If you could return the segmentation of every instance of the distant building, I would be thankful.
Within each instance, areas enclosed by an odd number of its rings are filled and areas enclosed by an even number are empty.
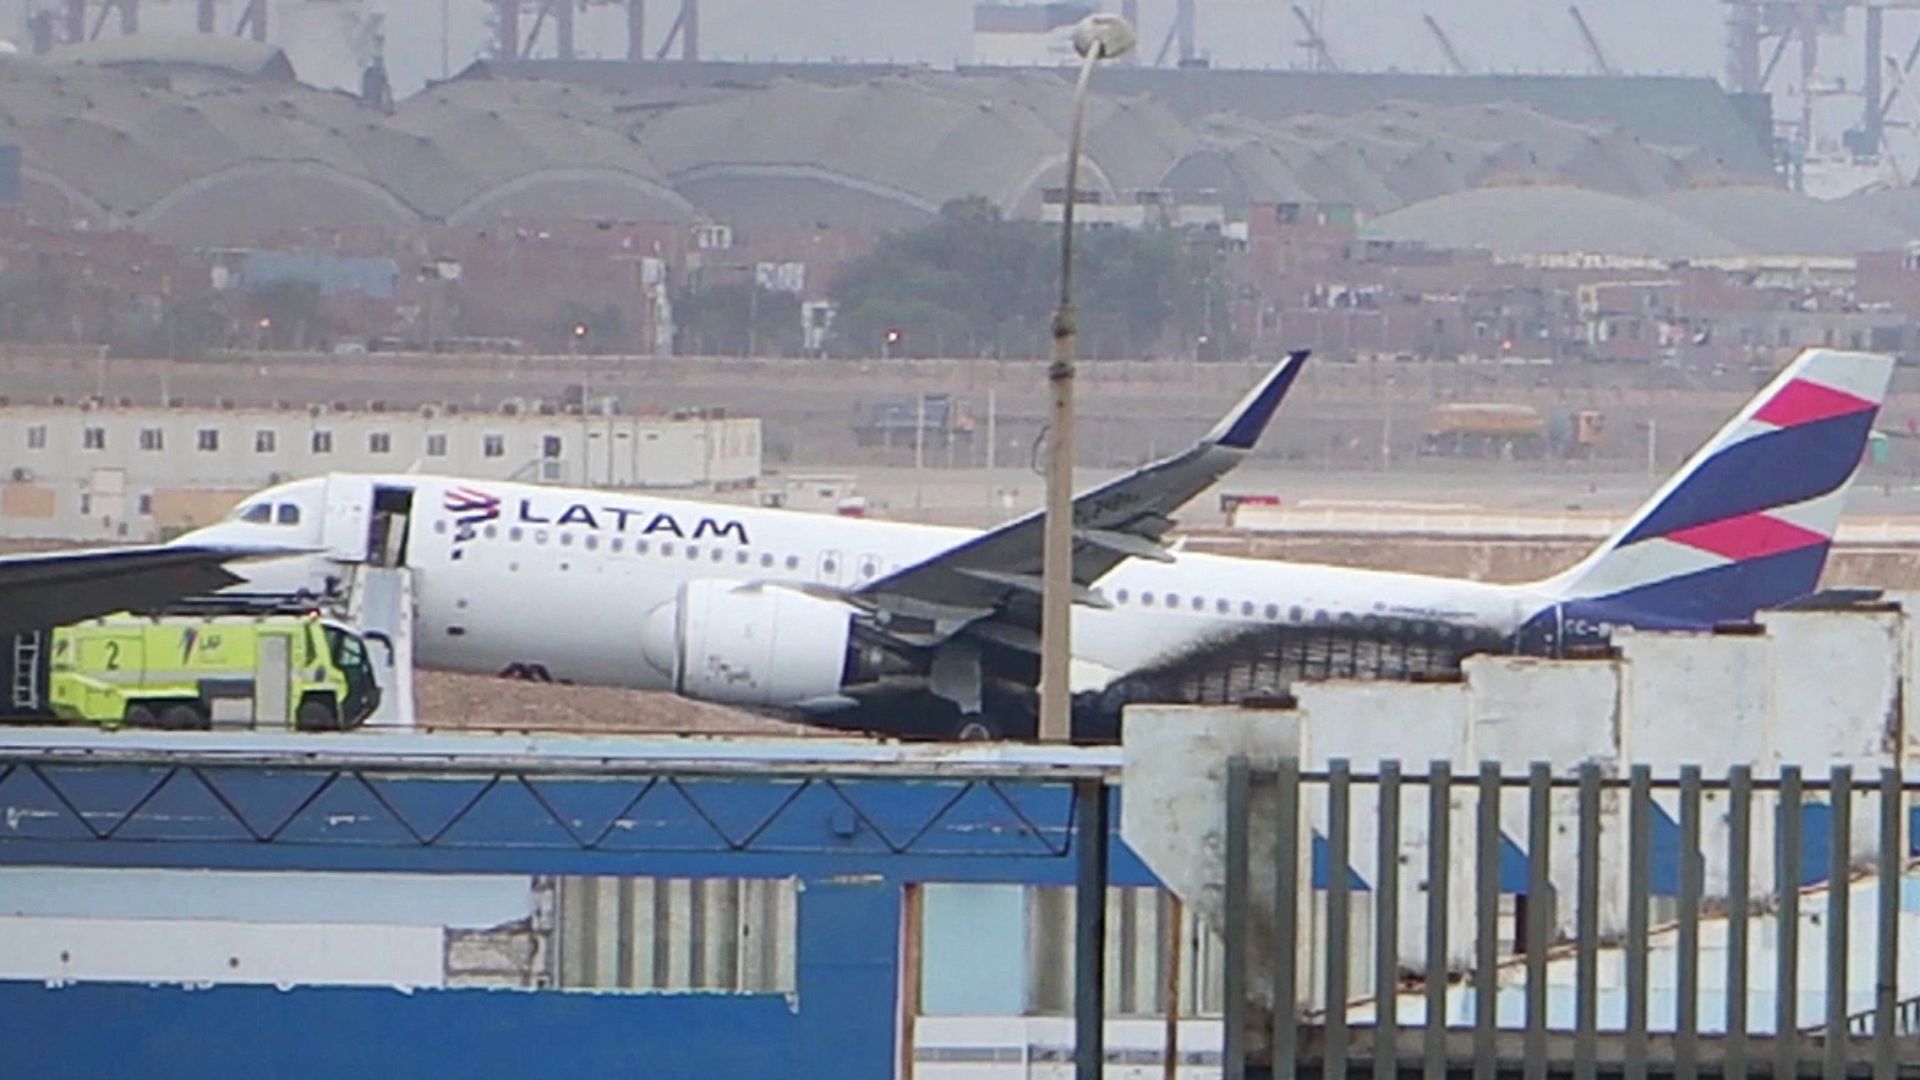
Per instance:
[[[286,480],[332,472],[429,473],[475,478],[622,488],[730,489],[755,486],[762,469],[759,419],[690,413],[664,417],[571,413],[511,402],[496,412],[477,412],[431,406],[408,411],[63,405],[0,406],[0,442],[9,472],[0,478],[0,536],[15,538],[143,540],[167,536],[213,521],[244,494]]]
[[[975,64],[994,66],[1046,66],[1070,63],[1076,58],[1071,39],[1072,27],[1097,9],[1091,4],[1079,2],[1040,2],[1036,3],[978,3],[974,9],[973,56]]]

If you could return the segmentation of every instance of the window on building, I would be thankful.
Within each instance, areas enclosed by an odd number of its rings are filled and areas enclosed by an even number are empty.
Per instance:
[[[197,432],[197,449],[204,452],[211,452],[219,450],[219,430],[212,428],[203,428]]]
[[[106,450],[106,432],[105,427],[91,426],[83,429],[83,449],[90,450]]]
[[[91,513],[91,498],[90,493],[82,493],[79,497],[79,511],[81,515],[87,515]]]
[[[45,425],[35,425],[28,428],[26,432],[26,445],[29,450],[38,450],[45,449],[47,438],[47,429]]]
[[[562,458],[563,444],[562,437],[555,435],[545,435],[542,439],[542,457],[549,460],[556,460]]]
[[[159,428],[144,428],[139,432],[138,443],[140,450],[150,452],[156,452],[164,450],[164,430]]]
[[[275,453],[277,448],[277,433],[270,429],[261,429],[255,432],[254,447],[255,453]]]
[[[369,434],[368,441],[369,452],[373,454],[386,454],[391,452],[391,437],[389,432],[374,432]]]
[[[137,503],[137,514],[144,516],[150,516],[153,511],[153,497],[151,493],[142,493],[138,496]]]
[[[333,433],[328,430],[315,430],[312,435],[312,452],[316,454],[330,454],[333,450]]]
[[[427,457],[444,457],[447,453],[447,435],[440,433],[434,433],[427,436],[425,444],[425,451]]]
[[[505,456],[505,439],[503,435],[495,434],[488,434],[483,437],[483,455],[488,458],[499,458]]]

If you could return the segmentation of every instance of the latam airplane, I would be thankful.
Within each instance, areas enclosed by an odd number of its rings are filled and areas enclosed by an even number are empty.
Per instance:
[[[333,475],[275,486],[240,503],[229,519],[180,539],[197,550],[302,548],[323,554],[230,567],[256,588],[320,587],[351,563],[410,567],[416,577],[416,658],[426,667],[658,690],[840,726],[937,737],[1025,736],[1034,726],[1042,520],[1037,513],[985,532],[597,491],[411,475]],[[1507,584],[1186,552],[1166,542],[1175,510],[1214,483],[1250,451],[1305,362],[1304,352],[1286,358],[1192,449],[1081,494],[1075,501],[1075,734],[1108,736],[1124,702],[1228,684],[1229,693],[1254,693],[1297,675],[1454,664],[1470,651],[1553,655],[1606,640],[1614,626],[1703,630],[1814,591],[1872,423],[1887,390],[1893,362],[1885,356],[1820,349],[1805,352],[1763,388],[1610,538],[1572,568],[1538,582]]]

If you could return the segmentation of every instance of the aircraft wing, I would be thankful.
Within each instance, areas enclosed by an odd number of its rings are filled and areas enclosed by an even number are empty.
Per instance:
[[[211,593],[243,579],[224,568],[224,563],[258,553],[193,546],[148,545],[94,549],[53,551],[0,556],[0,635],[55,626],[113,612],[157,607],[184,597]]]
[[[1077,495],[1073,503],[1074,537],[1072,563],[1077,603],[1101,603],[1088,587],[1128,557],[1172,561],[1160,541],[1173,525],[1172,514],[1235,467],[1256,444],[1309,355],[1302,349],[1286,357],[1193,447]],[[888,626],[904,639],[928,643],[946,638],[962,627],[991,615],[1027,631],[1037,629],[1042,578],[1044,511],[1035,511],[922,561],[854,589],[850,599],[889,615]]]

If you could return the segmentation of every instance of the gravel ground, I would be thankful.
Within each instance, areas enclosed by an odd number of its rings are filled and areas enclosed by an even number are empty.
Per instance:
[[[423,730],[480,731],[545,731],[597,733],[789,735],[830,734],[796,724],[662,694],[600,687],[532,683],[483,676],[421,670],[415,677],[419,720]]]

